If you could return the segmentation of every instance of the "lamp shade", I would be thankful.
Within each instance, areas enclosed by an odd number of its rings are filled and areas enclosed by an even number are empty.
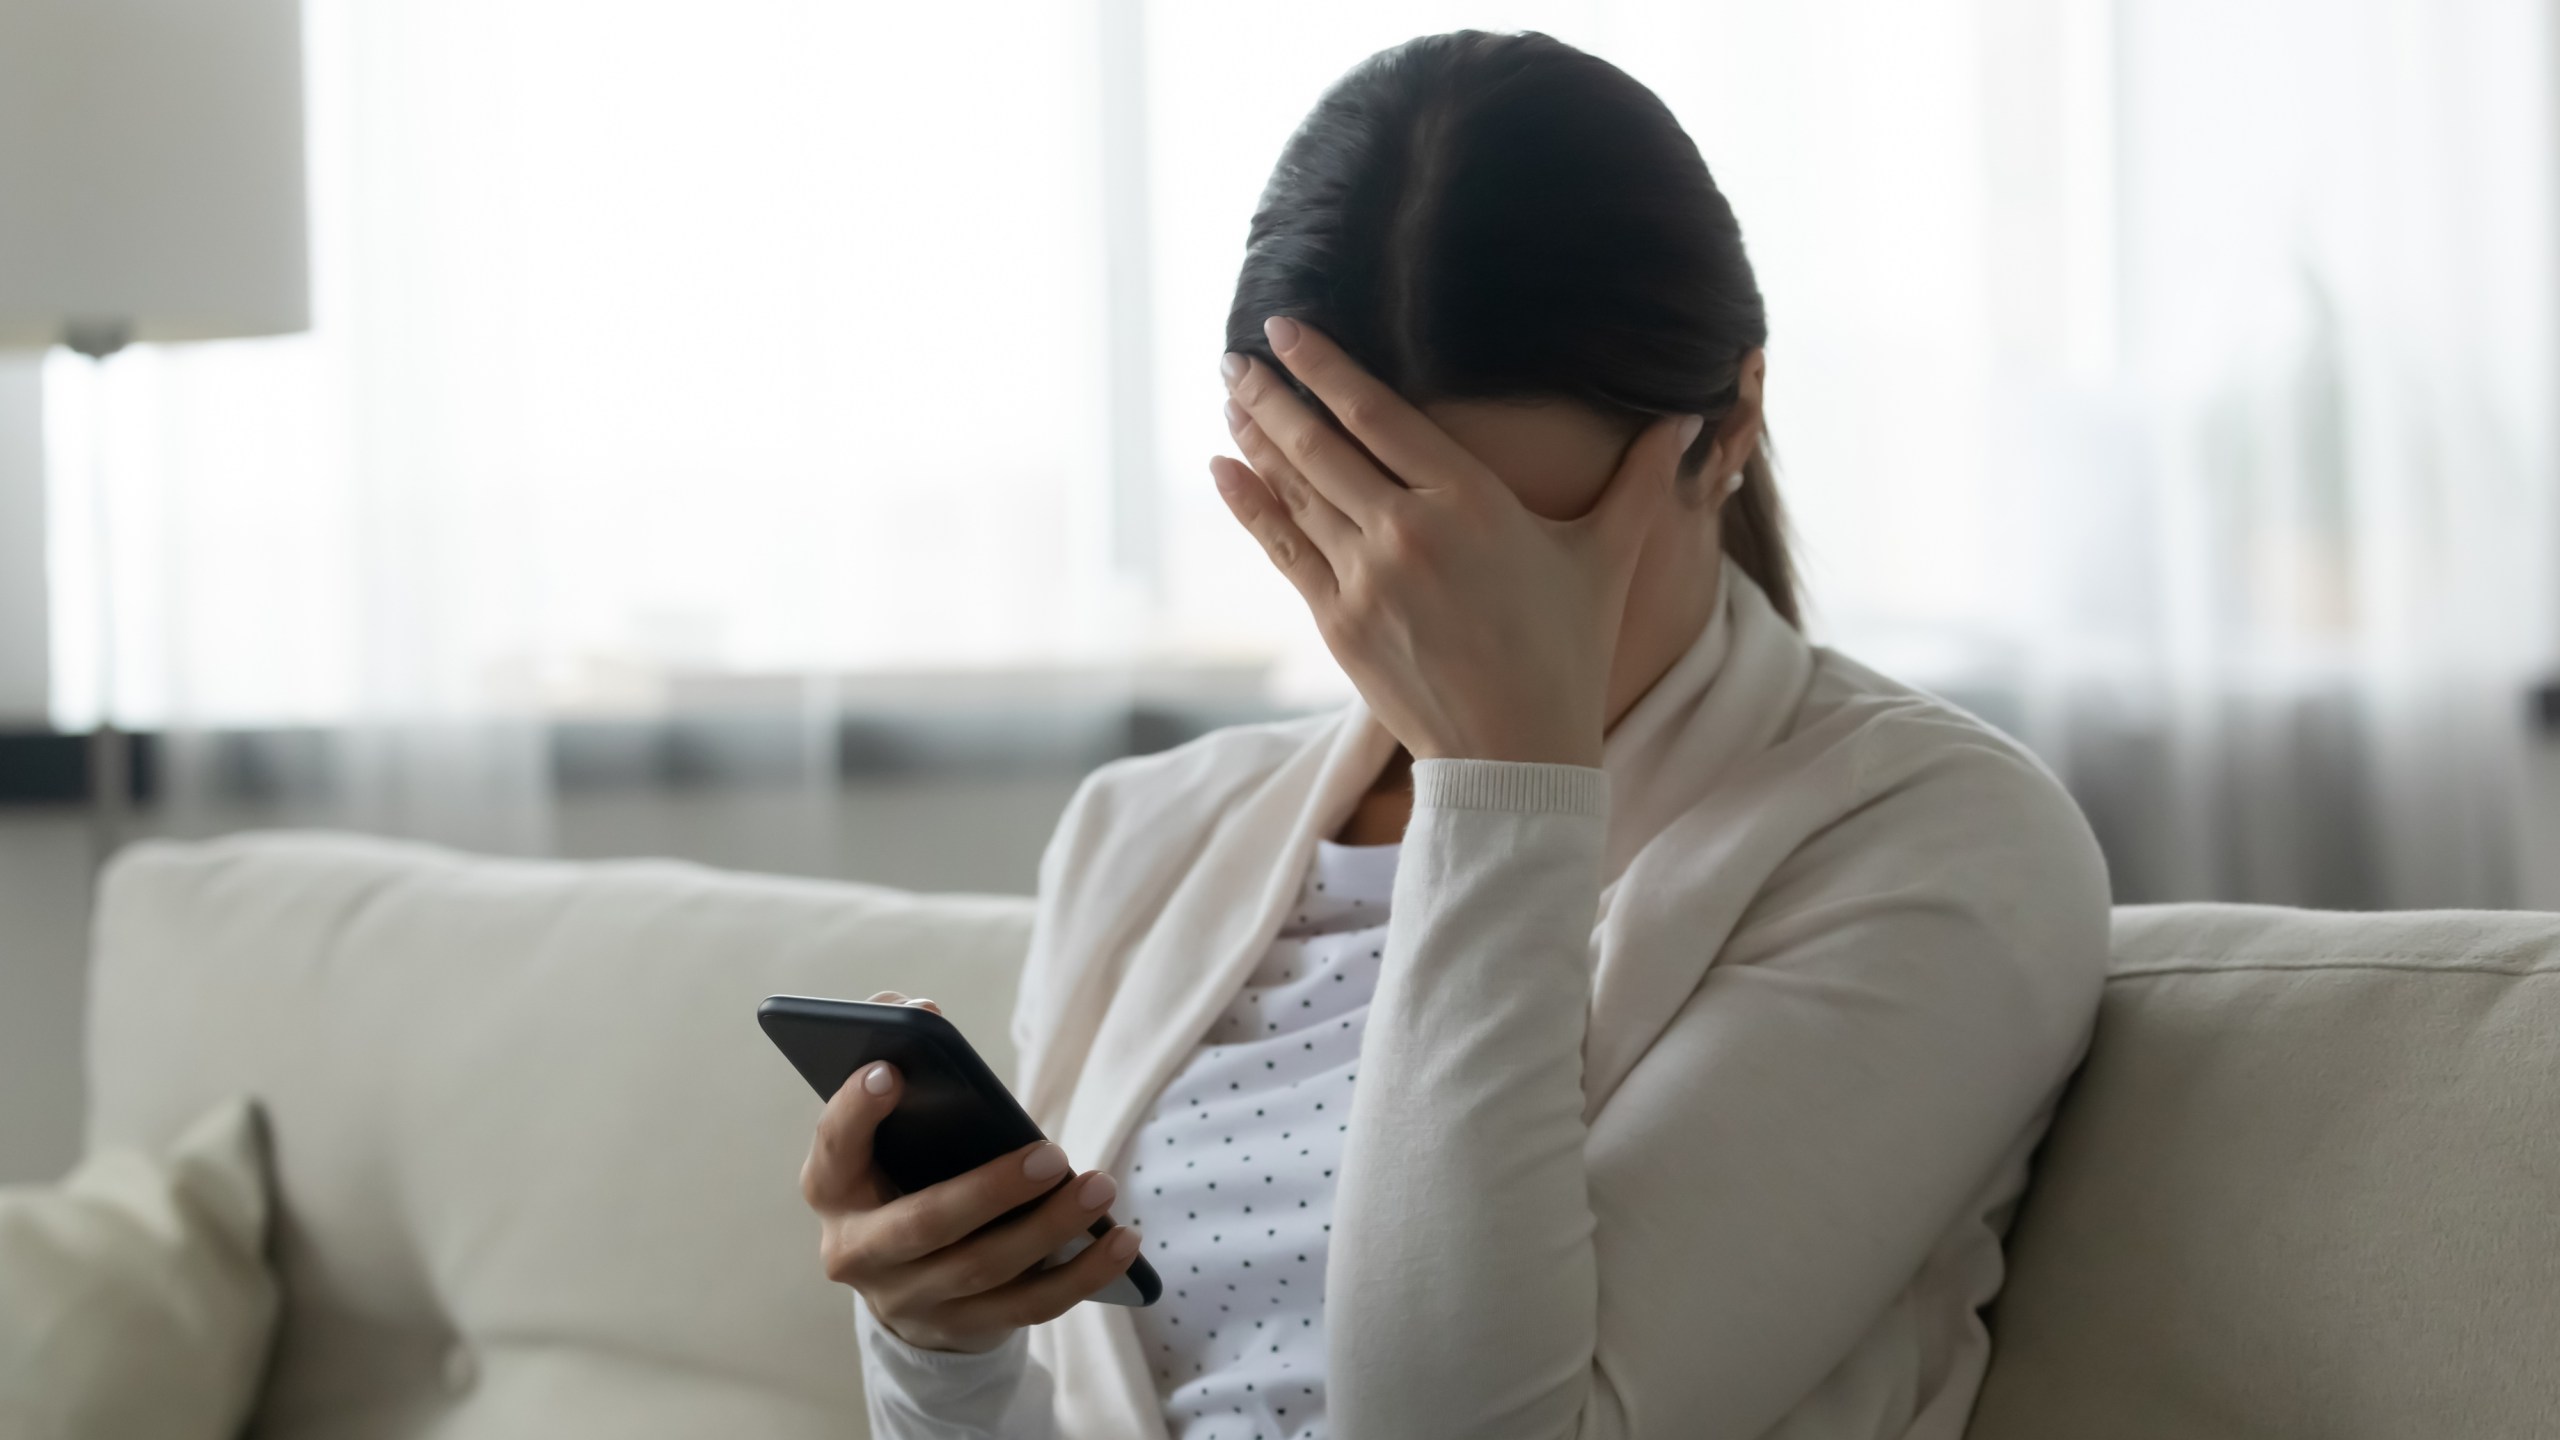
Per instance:
[[[120,340],[192,340],[282,333],[308,328],[308,299],[300,0],[0,0],[0,345],[46,345],[83,333],[107,332]]]

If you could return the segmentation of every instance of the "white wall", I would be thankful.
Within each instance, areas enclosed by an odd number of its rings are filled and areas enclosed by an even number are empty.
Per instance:
[[[77,815],[42,811],[0,811],[0,1183],[57,1168],[74,1150],[77,1120],[77,1044],[88,871],[86,829]],[[40,351],[0,351],[0,729],[38,727],[46,718],[49,663]]]
[[[79,1056],[90,865],[89,828],[78,810],[0,809],[0,1183],[52,1177],[76,1155],[80,1111]]]
[[[846,787],[830,804],[795,791],[635,792],[574,796],[563,801],[556,818],[560,852],[580,859],[635,855],[675,855],[725,867],[860,879],[917,889],[1030,893],[1040,852],[1075,785],[1074,776],[944,777],[864,781]],[[90,892],[91,833],[79,809],[0,809],[0,1184],[54,1179],[76,1158],[82,1100],[80,1037]]]

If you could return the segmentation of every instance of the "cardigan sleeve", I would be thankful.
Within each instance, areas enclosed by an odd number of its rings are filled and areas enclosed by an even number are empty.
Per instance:
[[[1029,1357],[1027,1332],[1017,1330],[1004,1344],[984,1353],[938,1352],[911,1345],[880,1324],[863,1301],[856,1299],[857,1332],[871,1435],[877,1440],[1050,1440],[1055,1431],[1051,1378],[1042,1365]]]
[[[1859,807],[1777,864],[1739,931],[1607,1104],[1586,1124],[1582,1064],[1607,806],[1606,775],[1594,769],[1469,760],[1420,762],[1382,975],[1349,1124],[1328,1285],[1331,1412],[1342,1440],[1430,1434],[1476,1440],[1762,1435],[1802,1401],[1878,1321],[2048,1101],[2084,1045],[2104,953],[2104,873],[2079,821],[2046,825],[2059,789],[2034,774],[1982,782],[1983,765]]]

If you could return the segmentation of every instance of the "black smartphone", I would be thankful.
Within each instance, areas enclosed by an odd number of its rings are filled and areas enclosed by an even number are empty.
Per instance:
[[[905,1086],[897,1107],[874,1132],[874,1163],[903,1193],[922,1189],[1043,1139],[1043,1133],[955,1026],[942,1016],[917,1007],[775,994],[758,1006],[758,1024],[824,1101],[857,1072],[877,1060],[897,1066]],[[1106,1303],[1140,1307],[1154,1304],[1162,1294],[1162,1280],[1141,1254],[1125,1273],[1091,1298]],[[1062,1264],[1113,1227],[1107,1214],[1089,1232],[1046,1258],[1044,1266]],[[998,1221],[1031,1208],[1035,1200]]]

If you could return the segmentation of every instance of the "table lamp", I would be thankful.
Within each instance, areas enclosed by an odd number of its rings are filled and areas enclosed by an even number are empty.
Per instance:
[[[309,323],[300,0],[0,0],[0,346],[65,346],[97,362],[135,341],[184,341],[269,335],[303,330]],[[102,846],[111,849],[123,828],[132,782],[130,739],[118,728],[103,449],[93,444],[99,695],[89,754],[90,796]]]

